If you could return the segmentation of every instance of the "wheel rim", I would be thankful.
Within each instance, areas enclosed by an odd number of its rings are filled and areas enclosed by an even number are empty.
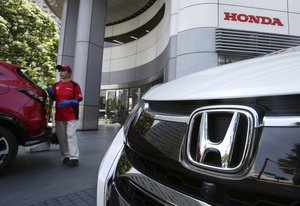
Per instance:
[[[7,141],[4,137],[0,137],[0,165],[2,164],[6,156],[8,155],[9,151],[9,146]]]

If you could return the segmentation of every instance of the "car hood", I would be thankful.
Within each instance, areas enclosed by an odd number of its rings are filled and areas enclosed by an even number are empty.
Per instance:
[[[171,100],[194,100],[217,99],[242,98],[262,96],[285,95],[300,93],[300,52],[293,52],[291,53],[274,55],[256,58],[229,64],[204,70],[155,87],[149,90],[143,97],[143,99],[148,100],[166,101]]]

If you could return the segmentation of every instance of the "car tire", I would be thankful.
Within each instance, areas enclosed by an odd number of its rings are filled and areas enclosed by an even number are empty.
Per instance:
[[[0,126],[0,172],[2,171],[10,165],[10,164],[15,158],[17,154],[18,149],[18,145],[15,137],[10,131],[5,128]]]

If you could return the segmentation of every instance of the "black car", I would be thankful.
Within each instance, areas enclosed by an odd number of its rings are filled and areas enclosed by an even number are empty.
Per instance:
[[[116,137],[103,160],[99,172],[98,181],[97,202],[98,206],[107,205],[143,205],[148,206],[171,205],[182,205],[250,206],[300,206],[300,51],[295,51],[262,57],[230,64],[207,70],[184,77],[162,85],[152,89],[143,96],[142,100],[132,112],[127,121]]]

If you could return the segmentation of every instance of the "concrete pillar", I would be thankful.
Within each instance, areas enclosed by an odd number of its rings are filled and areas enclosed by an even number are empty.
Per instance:
[[[84,98],[84,99],[80,104],[80,109],[79,130],[89,130],[98,129],[99,103],[101,79],[102,67],[103,43],[104,43],[105,23],[107,0],[81,0],[79,6],[78,20],[76,36],[75,51],[73,79],[80,84]]]
[[[73,66],[75,51],[75,44],[76,38],[77,24],[78,14],[79,4],[79,0],[64,0],[64,2],[61,21],[61,30],[59,46],[57,63],[60,64],[65,64],[70,65],[72,68]],[[57,80],[59,80],[59,78],[57,75]]]

